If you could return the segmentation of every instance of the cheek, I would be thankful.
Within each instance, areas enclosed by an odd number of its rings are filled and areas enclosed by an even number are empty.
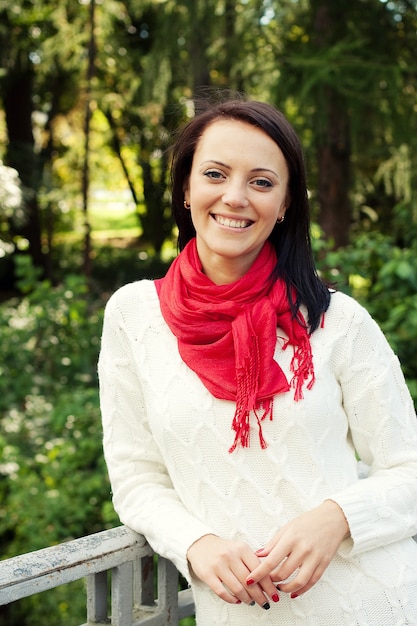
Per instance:
[[[280,214],[281,214],[283,210],[285,211],[288,205],[287,199],[287,195],[279,195],[281,196],[277,199],[276,208],[276,217],[278,218]]]
[[[282,211],[283,207],[285,207],[285,200],[281,195],[270,202],[264,207],[264,216],[265,220],[270,221],[275,223],[279,216]]]
[[[191,207],[189,210],[190,218],[195,228],[198,226],[199,222],[201,223],[202,216],[202,212],[197,207],[195,202],[193,203],[191,199]]]

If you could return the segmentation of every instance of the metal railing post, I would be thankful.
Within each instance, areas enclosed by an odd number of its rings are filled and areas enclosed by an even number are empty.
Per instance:
[[[169,561],[159,556],[158,561],[158,598],[160,607],[165,619],[164,626],[173,626],[178,624],[178,573],[174,565]]]
[[[87,599],[87,621],[94,623],[105,622],[107,619],[108,593],[108,578],[107,571],[103,571],[89,576],[87,578]]]
[[[111,626],[132,626],[133,598],[133,568],[132,563],[124,563],[112,569],[112,588],[111,611]]]

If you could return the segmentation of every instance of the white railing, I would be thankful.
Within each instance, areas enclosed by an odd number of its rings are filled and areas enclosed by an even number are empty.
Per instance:
[[[157,582],[155,590],[155,563],[154,554],[144,537],[122,526],[44,549],[0,561],[0,605],[4,605],[28,596],[83,578],[87,579],[86,604],[87,621],[84,626],[102,625],[125,626],[176,626],[180,619],[194,614],[194,606],[190,589],[178,592],[178,572],[172,563],[161,557],[157,558]]]

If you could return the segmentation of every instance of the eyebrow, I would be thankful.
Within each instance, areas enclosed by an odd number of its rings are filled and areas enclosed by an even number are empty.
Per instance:
[[[256,173],[257,172],[269,172],[271,173],[279,179],[281,179],[281,178],[278,173],[273,170],[270,169],[265,167],[258,167],[250,170],[250,172]],[[215,164],[224,167],[231,170],[231,166],[223,162],[214,159],[210,159],[202,162],[201,165],[210,164]]]

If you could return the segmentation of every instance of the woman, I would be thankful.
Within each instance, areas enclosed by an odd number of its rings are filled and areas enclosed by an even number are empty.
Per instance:
[[[111,297],[106,310],[99,367],[105,451],[116,509],[122,522],[146,536],[155,551],[173,561],[193,587],[198,626],[228,625],[395,626],[417,624],[417,546],[411,537],[417,532],[417,429],[414,409],[398,363],[379,328],[362,307],[346,295],[329,291],[318,278],[312,259],[305,174],[300,142],[285,117],[269,105],[256,102],[231,101],[214,106],[193,119],[180,135],[174,148],[172,209],[179,229],[180,253],[162,281],[140,281],[123,287]],[[368,478],[359,478],[357,457],[371,467]]]

